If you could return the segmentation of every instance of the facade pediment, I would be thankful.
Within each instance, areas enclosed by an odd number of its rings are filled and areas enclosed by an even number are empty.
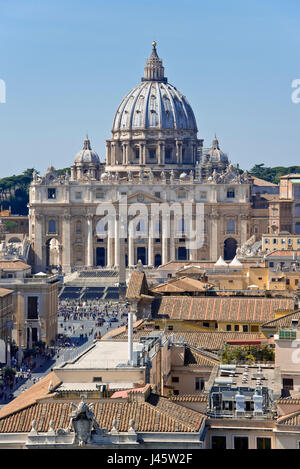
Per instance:
[[[131,194],[127,197],[127,202],[128,204],[137,203],[160,203],[164,202],[164,200],[148,193],[143,191],[136,191],[135,193]],[[116,203],[120,201],[118,200],[119,201],[115,201],[112,203]]]

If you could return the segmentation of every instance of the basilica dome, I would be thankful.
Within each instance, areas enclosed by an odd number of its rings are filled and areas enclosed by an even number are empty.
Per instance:
[[[167,79],[164,75],[164,68],[162,65],[162,60],[158,57],[156,49],[156,42],[152,43],[153,48],[151,56],[147,59],[144,76],[141,82],[126,95],[118,108],[114,118],[112,132],[119,131],[139,129],[154,129],[187,130],[197,132],[197,127],[195,117],[192,109],[185,96],[174,86],[168,83]]]
[[[74,162],[78,164],[79,163],[84,164],[88,163],[95,164],[100,164],[100,160],[98,154],[94,151],[93,151],[91,147],[90,141],[87,136],[84,141],[83,149],[79,152],[77,154]]]

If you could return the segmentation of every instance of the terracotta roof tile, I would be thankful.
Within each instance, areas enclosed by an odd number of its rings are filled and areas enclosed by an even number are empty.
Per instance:
[[[128,401],[127,399],[88,399],[84,401],[88,403],[93,402],[95,418],[100,428],[107,428],[109,432],[112,428],[114,419],[118,421],[118,430],[121,432],[126,432],[130,426],[130,420],[133,419],[136,431],[143,432],[198,432],[205,417],[205,415],[197,411],[191,410],[170,401],[166,398],[151,394],[147,401],[139,400]],[[10,433],[29,432],[31,429],[32,421],[36,420],[37,431],[46,432],[49,428],[50,421],[54,421],[54,429],[67,428],[69,424],[71,411],[71,401],[61,401],[57,399],[49,399],[42,402],[38,402],[7,416],[0,419],[0,433]],[[71,400],[76,403],[76,398]]]
[[[300,424],[300,410],[297,411],[292,413],[278,418],[277,420],[277,424],[293,426],[299,426]]]
[[[199,351],[194,350],[187,346],[185,347],[184,362],[184,366],[189,367],[206,367],[211,368],[219,364],[220,362],[217,357],[215,359],[204,354]]]
[[[13,290],[6,289],[4,288],[0,288],[0,297],[3,297],[12,293],[13,293]]]
[[[4,417],[9,414],[16,412],[33,404],[37,402],[37,400],[49,396],[49,386],[51,381],[53,387],[55,387],[62,382],[57,378],[53,372],[50,372],[47,376],[27,390],[23,391],[22,393],[9,403],[0,409],[0,419]]]
[[[188,344],[203,350],[212,351],[217,351],[222,349],[225,343],[232,340],[257,340],[262,339],[262,333],[257,333],[231,332],[221,331],[213,332],[199,331],[191,330],[193,331],[184,330],[182,331],[165,331],[167,336],[173,335],[175,341],[180,341],[182,340]],[[134,341],[139,341],[141,337],[147,336],[150,332],[146,329],[139,329],[134,331],[133,338]],[[114,340],[118,340],[123,341],[128,339],[127,333],[127,332],[122,332],[114,337]]]
[[[31,266],[23,262],[18,260],[14,261],[15,260],[3,261],[4,260],[0,261],[0,269],[1,269],[21,270],[31,268]]]
[[[143,272],[133,271],[130,278],[126,294],[126,298],[128,299],[132,299],[139,298],[141,294],[147,294],[148,292],[148,287],[145,273]]]
[[[300,310],[298,310],[294,312],[283,316],[273,320],[267,322],[263,324],[263,327],[270,327],[274,328],[275,326],[276,328],[291,327],[292,325],[292,321],[295,320],[300,320]]]
[[[263,323],[274,319],[274,313],[279,310],[288,311],[294,310],[294,300],[290,298],[281,299],[265,298],[246,298],[228,297],[224,298],[216,297],[189,297],[171,296],[169,297],[155,298],[152,304],[152,309],[153,317],[162,318],[167,318],[173,320],[219,321],[227,322],[234,321],[252,323]]]
[[[172,279],[164,283],[159,285],[152,288],[152,292],[157,293],[176,292],[180,293],[189,292],[203,292],[213,287],[213,285],[192,278],[186,277],[181,277],[179,278]]]

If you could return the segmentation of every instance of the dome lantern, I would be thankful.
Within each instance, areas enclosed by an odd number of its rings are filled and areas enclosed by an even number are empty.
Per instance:
[[[160,59],[157,53],[156,46],[156,41],[153,41],[152,44],[153,49],[152,50],[151,56],[146,61],[146,65],[144,69],[144,76],[141,81],[160,81],[166,83],[167,83],[167,79],[164,75],[164,68],[162,64],[162,59]]]

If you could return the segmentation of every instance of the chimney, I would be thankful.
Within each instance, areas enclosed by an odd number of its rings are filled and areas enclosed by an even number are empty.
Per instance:
[[[253,395],[254,407],[254,415],[262,415],[263,413],[263,396],[256,390],[255,394]]]
[[[243,415],[245,412],[245,396],[243,395],[238,391],[236,395],[235,394],[236,408],[236,415]]]

